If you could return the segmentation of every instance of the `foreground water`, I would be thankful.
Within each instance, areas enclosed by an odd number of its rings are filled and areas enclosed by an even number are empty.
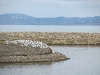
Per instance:
[[[29,31],[38,32],[100,32],[100,26],[89,26],[91,25],[83,26],[85,25],[79,26],[72,26],[68,25],[70,26],[62,25],[0,25],[0,31],[3,32],[20,32],[25,31],[25,32]]]
[[[17,63],[17,64],[12,63],[6,64],[8,63],[4,64],[0,64],[0,75],[100,75],[100,47],[98,46],[51,46],[51,47],[53,50],[54,51],[60,52],[64,54],[69,57],[70,57],[70,60],[62,61],[62,62],[46,63],[23,63],[25,64],[21,63]]]

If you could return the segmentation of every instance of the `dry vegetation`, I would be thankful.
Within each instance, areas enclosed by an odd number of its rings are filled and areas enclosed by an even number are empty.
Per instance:
[[[49,45],[95,45],[100,44],[100,33],[85,33],[71,32],[70,33],[66,32],[0,32],[0,41],[11,40],[23,40],[21,39],[26,40],[34,40],[32,41],[36,40],[34,41],[40,41]]]

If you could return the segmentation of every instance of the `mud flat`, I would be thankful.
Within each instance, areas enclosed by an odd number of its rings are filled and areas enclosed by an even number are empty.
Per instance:
[[[47,45],[41,42],[34,41],[30,40],[20,40],[8,41],[8,40],[0,43],[0,63],[12,63],[10,62],[14,63],[19,62],[19,63],[38,62],[53,62],[65,60],[70,59],[68,58],[64,55],[58,52],[53,52],[51,48]]]
[[[0,40],[1,42],[7,40],[22,40],[20,39],[27,40],[40,41],[49,45],[100,45],[100,33],[85,33],[79,32],[81,33],[77,32],[0,32]]]

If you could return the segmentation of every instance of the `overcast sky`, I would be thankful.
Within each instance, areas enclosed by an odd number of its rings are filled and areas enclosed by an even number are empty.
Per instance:
[[[85,17],[89,16],[87,17],[91,16],[89,17],[94,16],[100,16],[100,0],[0,0],[0,14],[13,13],[19,13],[28,15],[36,17]]]

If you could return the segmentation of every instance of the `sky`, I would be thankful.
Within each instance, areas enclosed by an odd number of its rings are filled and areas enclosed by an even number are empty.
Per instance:
[[[0,14],[15,13],[25,14],[31,16],[40,18],[51,17],[87,17],[100,16],[100,0],[0,0]]]

